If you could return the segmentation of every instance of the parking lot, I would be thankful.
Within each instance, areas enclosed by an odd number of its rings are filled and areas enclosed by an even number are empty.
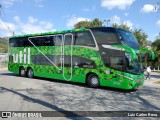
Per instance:
[[[54,80],[42,78],[36,78],[32,79],[19,77],[17,74],[11,73],[4,69],[0,71],[0,111],[65,111],[63,110],[72,111],[160,111],[160,84],[155,84],[156,81],[160,81],[160,73],[152,73],[151,80],[146,80],[144,85],[138,90],[127,91],[105,87],[103,87],[96,89],[90,88],[83,84],[71,83]]]

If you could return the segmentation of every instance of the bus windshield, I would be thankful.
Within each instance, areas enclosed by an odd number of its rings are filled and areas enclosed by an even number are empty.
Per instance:
[[[126,64],[126,68],[127,72],[134,74],[143,74],[144,70],[143,71],[143,66],[141,61],[140,58],[132,60],[134,59],[131,58],[131,54],[127,52],[125,54]]]
[[[120,38],[122,42],[122,44],[130,47],[137,50],[139,49],[139,45],[136,39],[132,33],[128,31],[122,29],[118,29],[118,32],[120,36]]]

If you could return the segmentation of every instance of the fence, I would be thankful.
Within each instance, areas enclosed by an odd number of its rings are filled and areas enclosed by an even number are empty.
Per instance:
[[[7,67],[8,63],[8,55],[6,54],[2,54],[1,52],[0,57],[0,69]]]
[[[7,61],[0,61],[0,69],[7,67],[8,63]]]

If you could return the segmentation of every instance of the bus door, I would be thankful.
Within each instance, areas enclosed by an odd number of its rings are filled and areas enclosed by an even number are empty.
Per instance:
[[[114,84],[118,84],[120,83],[116,81],[120,80],[120,77],[123,77],[123,73],[125,68],[125,63],[124,65],[125,61],[124,56],[124,52],[121,48],[117,50],[115,49],[111,49],[107,50],[111,53],[109,53],[109,67],[111,68],[110,75],[112,76],[112,80],[116,80],[114,82]]]
[[[72,47],[73,43],[73,34],[69,33],[64,35],[63,48],[63,66],[62,64],[63,70],[63,75],[64,79],[69,81],[70,80],[72,79],[72,64],[73,66],[72,62],[73,58],[72,57],[72,53],[73,47],[72,49],[73,45]]]
[[[100,47],[101,55],[103,61],[105,66],[111,68],[108,72],[107,70],[107,73],[110,77],[110,75],[113,76],[110,74],[114,74],[115,75],[114,71],[116,70],[121,72],[120,75],[121,75],[124,70],[124,50],[123,52],[122,48],[117,48],[110,45],[103,45],[103,47]],[[115,76],[114,77],[115,79]]]

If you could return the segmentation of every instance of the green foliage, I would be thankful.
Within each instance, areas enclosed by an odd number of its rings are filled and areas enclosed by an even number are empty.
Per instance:
[[[80,21],[82,22],[78,22],[78,23],[74,25],[75,29],[82,28],[89,28],[91,26],[91,22],[87,21]]]
[[[84,21],[78,22],[78,23],[74,25],[75,29],[81,28],[85,28],[96,27],[102,27],[103,25],[103,23],[100,19],[96,18],[92,21]]]
[[[91,22],[91,26],[89,27],[102,27],[103,25],[103,23],[100,19],[96,18]]]
[[[1,52],[5,53],[8,52],[8,43],[7,39],[1,38],[0,39],[0,49],[3,49],[1,50],[0,51]]]
[[[152,44],[152,48],[156,55],[156,58],[152,64],[154,67],[159,66],[160,64],[160,37],[157,36],[155,40]]]
[[[133,33],[137,40],[140,46],[141,47],[145,47],[149,45],[149,41],[147,40],[148,36],[142,29],[135,29],[134,28]]]
[[[154,51],[160,51],[160,38],[157,37],[155,41],[152,43],[152,47]]]
[[[131,31],[131,28],[126,25],[122,24],[121,25],[113,24],[112,23],[112,27],[125,29],[126,30]]]

